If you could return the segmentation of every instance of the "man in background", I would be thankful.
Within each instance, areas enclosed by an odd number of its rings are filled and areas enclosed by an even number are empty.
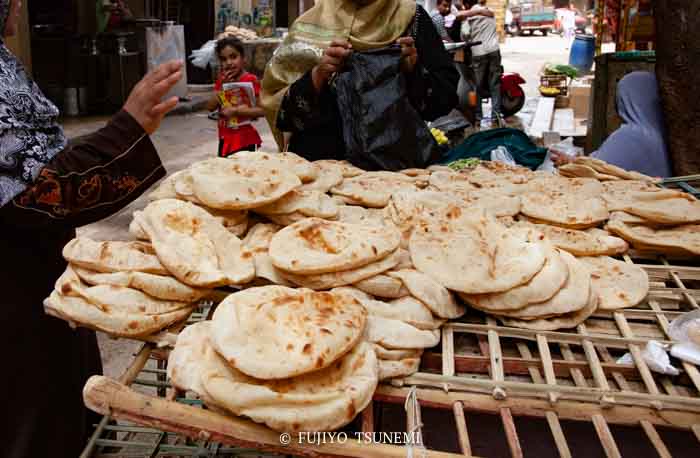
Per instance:
[[[480,0],[468,10],[457,12],[457,20],[468,20],[470,28],[470,41],[482,43],[471,48],[472,60],[472,66],[476,81],[478,98],[476,110],[476,119],[481,119],[483,115],[481,104],[481,99],[491,96],[492,110],[492,117],[496,117],[501,109],[501,99],[500,95],[502,70],[500,49],[494,14],[486,5],[486,0]],[[488,87],[488,93],[484,91],[484,87]]]
[[[127,4],[126,0],[96,0],[97,31],[100,33],[112,31],[123,27],[125,23],[133,19],[133,15]]]

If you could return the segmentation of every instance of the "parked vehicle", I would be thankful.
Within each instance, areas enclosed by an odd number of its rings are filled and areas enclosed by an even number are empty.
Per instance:
[[[508,32],[514,35],[521,35],[526,33],[532,35],[534,31],[538,31],[545,35],[554,30],[557,18],[555,11],[553,7],[544,7],[541,2],[523,2],[518,6],[512,7],[511,10],[513,17]]]
[[[575,22],[576,32],[584,34],[586,33],[586,29],[589,24],[589,20],[587,16],[583,15],[579,10],[575,10]],[[562,16],[561,12],[566,9],[561,8],[554,11],[557,17],[555,23],[555,27],[554,31],[557,33],[563,33],[562,24]]]

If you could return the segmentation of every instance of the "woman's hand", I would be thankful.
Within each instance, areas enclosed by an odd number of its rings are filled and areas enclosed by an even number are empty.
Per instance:
[[[566,154],[562,152],[552,149],[550,149],[551,159],[554,164],[558,167],[572,162],[573,158]]]
[[[352,47],[350,43],[340,40],[334,40],[325,51],[320,63],[315,66],[312,71],[312,80],[317,91],[320,91],[333,74],[341,70],[346,58],[352,53]]]
[[[182,70],[183,62],[179,61],[171,61],[161,65],[146,75],[132,90],[123,108],[127,112],[139,123],[147,134],[151,134],[156,131],[165,115],[177,105],[178,97],[174,96],[165,101],[160,101],[167,93],[183,76]]]
[[[404,73],[411,73],[415,68],[418,58],[418,54],[414,44],[414,39],[411,37],[403,37],[396,41],[401,47],[402,51],[402,55],[401,68]]]

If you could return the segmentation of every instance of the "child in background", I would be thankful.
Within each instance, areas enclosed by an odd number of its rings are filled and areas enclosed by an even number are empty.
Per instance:
[[[260,84],[256,76],[245,71],[245,64],[244,49],[241,41],[232,37],[224,37],[217,42],[215,51],[219,61],[220,73],[215,85],[215,94],[209,102],[207,108],[211,111],[219,109],[218,133],[219,137],[219,157],[226,157],[239,151],[253,151],[261,145],[262,141],[257,131],[250,121],[264,116],[264,110],[257,105],[260,91]],[[225,83],[249,83],[253,85],[256,103],[252,105],[242,89],[237,92],[243,96],[234,98],[235,105],[232,105],[224,93],[224,87]]]

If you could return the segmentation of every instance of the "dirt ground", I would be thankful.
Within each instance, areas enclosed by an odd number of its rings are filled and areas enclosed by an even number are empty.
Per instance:
[[[205,112],[167,117],[152,139],[169,174],[184,168],[193,162],[215,156],[218,145],[216,133],[216,123],[208,118]],[[540,36],[509,38],[502,47],[503,65],[506,72],[513,71],[520,73],[526,81],[525,91],[529,99],[522,116],[524,121],[534,110],[538,94],[539,70],[547,62],[567,63],[568,57],[563,39],[557,36],[541,37]],[[79,229],[79,234],[97,239],[123,240],[129,239],[128,228],[134,210],[143,208],[147,203],[143,195],[122,211],[97,223]],[[130,362],[140,344],[124,340],[114,340],[100,335],[100,342],[104,365],[105,375],[116,377],[122,373]],[[107,118],[78,118],[66,120],[64,125],[69,138],[90,133],[105,124]],[[263,139],[263,149],[277,151],[276,145],[266,122],[262,120],[255,124]]]

